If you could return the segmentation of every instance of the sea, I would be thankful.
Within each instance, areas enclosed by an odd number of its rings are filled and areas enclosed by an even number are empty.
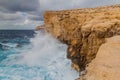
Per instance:
[[[0,30],[0,80],[74,80],[79,76],[77,72],[71,68],[71,61],[66,58],[66,55],[67,45],[64,44],[55,39],[49,34],[45,33],[41,31],[27,30]]]

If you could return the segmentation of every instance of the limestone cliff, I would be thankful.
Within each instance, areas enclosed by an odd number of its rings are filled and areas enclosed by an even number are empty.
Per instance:
[[[98,52],[95,59],[91,62],[87,68],[86,67],[87,74],[84,76],[85,80],[119,80],[120,72],[120,63],[119,65],[120,61],[120,36],[115,36],[106,40],[108,41],[104,44],[102,44],[98,51]]]
[[[105,38],[111,37],[114,35],[119,35],[120,33],[120,5],[113,5],[115,6],[100,7],[96,8],[80,9],[73,10],[57,11],[49,11],[45,12],[44,16],[45,26],[47,31],[60,40],[65,43],[68,44],[68,52],[67,57],[71,59],[74,64],[78,66],[81,70],[85,68],[86,64],[88,63],[95,58],[97,52],[100,46],[104,41],[105,43]]]
[[[105,38],[107,38],[111,37],[115,35],[120,35],[120,5],[111,5],[113,6],[108,6],[93,8],[77,9],[73,10],[55,11],[47,11],[44,13],[44,17],[45,27],[46,31],[52,34],[52,35],[68,45],[67,56],[73,62],[72,67],[79,71],[85,70],[86,66],[95,58],[99,48],[101,45],[101,44],[105,42]]]

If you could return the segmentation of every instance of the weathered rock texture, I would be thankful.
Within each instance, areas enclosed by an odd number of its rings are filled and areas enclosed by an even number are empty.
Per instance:
[[[84,77],[85,77],[85,80],[119,80],[120,74],[120,36],[114,36],[114,37],[107,39],[107,43],[103,44],[98,51],[98,52],[95,59],[92,61],[86,69],[87,73]]]
[[[101,44],[105,42],[105,38],[107,38],[111,37],[115,35],[120,35],[120,5],[112,5],[114,6],[110,6],[93,8],[77,9],[73,10],[55,11],[46,11],[44,14],[44,19],[46,31],[52,34],[52,35],[68,45],[67,56],[73,62],[72,66],[77,70],[80,71],[84,70],[88,63],[89,63],[95,58],[99,48],[101,45]]]

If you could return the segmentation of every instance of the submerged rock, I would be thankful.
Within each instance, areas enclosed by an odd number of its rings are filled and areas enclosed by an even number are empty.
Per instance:
[[[97,53],[100,47],[104,42],[105,44],[105,38],[109,38],[116,35],[120,35],[120,5],[111,5],[113,6],[108,6],[93,8],[77,9],[73,10],[55,11],[46,11],[44,15],[45,29],[48,33],[51,33],[54,37],[67,44],[68,45],[67,56],[71,60],[73,64],[72,65],[76,70],[81,71],[85,70],[86,66],[94,59],[95,59]],[[114,58],[113,60],[115,60]],[[108,80],[107,78],[106,80]]]

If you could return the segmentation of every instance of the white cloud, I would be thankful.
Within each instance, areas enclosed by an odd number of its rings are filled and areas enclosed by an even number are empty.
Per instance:
[[[0,12],[0,21],[11,20],[20,20],[24,18],[24,17],[21,12],[11,13],[6,13]]]
[[[0,29],[35,29],[36,27],[37,26],[43,23],[41,22],[43,21],[38,21],[30,20],[24,19],[26,20],[16,21],[0,21]]]

